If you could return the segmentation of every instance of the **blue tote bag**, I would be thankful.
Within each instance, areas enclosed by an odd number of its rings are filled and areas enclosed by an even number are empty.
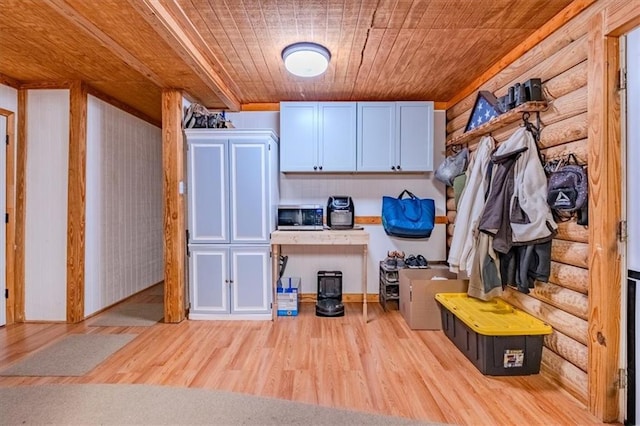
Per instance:
[[[382,223],[385,231],[388,235],[409,238],[429,238],[433,229],[435,220],[435,204],[433,199],[421,199],[417,197],[412,193],[406,189],[396,198],[387,196],[383,196],[382,203]],[[403,198],[406,194],[409,198]]]

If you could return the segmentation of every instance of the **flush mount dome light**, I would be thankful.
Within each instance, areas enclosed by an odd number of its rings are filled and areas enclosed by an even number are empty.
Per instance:
[[[312,77],[320,75],[326,71],[331,55],[327,48],[319,44],[308,42],[301,42],[287,46],[282,52],[282,56],[286,69],[291,73],[297,76],[306,77]]]

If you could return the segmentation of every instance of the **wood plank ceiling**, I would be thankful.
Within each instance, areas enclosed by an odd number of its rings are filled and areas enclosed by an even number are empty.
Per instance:
[[[83,80],[90,86],[158,121],[161,117],[160,95],[162,88],[181,88],[193,99],[213,109],[236,110],[247,104],[274,103],[285,100],[427,100],[447,102],[569,4],[571,0],[495,0],[489,1],[461,0],[104,0],[3,0],[0,4],[0,81],[37,86],[56,86],[74,80]],[[328,72],[310,80],[292,76],[285,71],[280,56],[283,48],[297,41],[313,41],[327,46],[333,55]]]

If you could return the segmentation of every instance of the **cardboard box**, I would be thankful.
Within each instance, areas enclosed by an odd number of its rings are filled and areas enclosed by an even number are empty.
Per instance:
[[[299,308],[299,293],[301,278],[299,277],[282,277],[277,288],[277,312],[278,316],[297,316]]]
[[[440,309],[435,299],[435,294],[448,292],[455,293],[466,292],[468,288],[468,280],[457,279],[457,274],[451,272],[445,267],[432,267],[427,269],[402,269],[399,273],[400,289],[400,312],[411,329],[424,330],[442,330],[442,323]]]

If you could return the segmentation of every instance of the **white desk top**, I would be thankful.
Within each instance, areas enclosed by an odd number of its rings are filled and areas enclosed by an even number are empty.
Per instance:
[[[271,244],[286,245],[368,245],[369,241],[369,233],[363,230],[333,230],[311,231],[288,231],[278,230],[271,233]]]

